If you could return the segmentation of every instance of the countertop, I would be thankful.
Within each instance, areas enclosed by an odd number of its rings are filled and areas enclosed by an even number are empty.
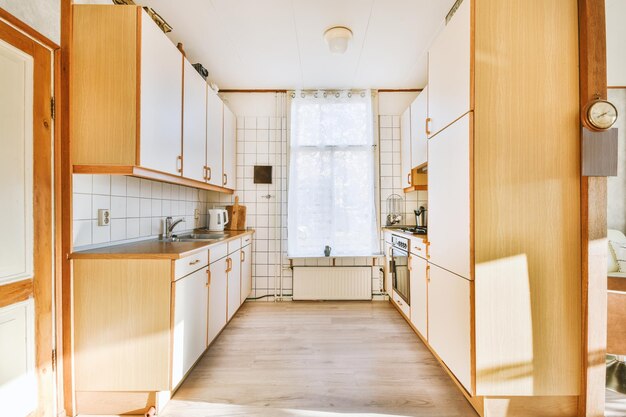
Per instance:
[[[387,227],[383,227],[383,231],[386,231],[391,232],[395,234],[401,235],[410,239],[420,239],[425,243],[429,242],[428,241],[428,235],[424,234],[414,234],[400,230],[399,228]]]
[[[156,239],[152,239],[148,240],[81,251],[74,252],[70,254],[70,259],[171,259],[176,260],[210,248],[210,247],[231,241],[249,234],[253,234],[255,230],[247,230],[245,231],[226,231],[224,238],[212,241],[182,242],[167,242]]]

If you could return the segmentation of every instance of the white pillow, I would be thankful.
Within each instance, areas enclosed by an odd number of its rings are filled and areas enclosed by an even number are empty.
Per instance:
[[[626,243],[610,241],[611,249],[612,249],[619,268],[619,272],[626,272]]]

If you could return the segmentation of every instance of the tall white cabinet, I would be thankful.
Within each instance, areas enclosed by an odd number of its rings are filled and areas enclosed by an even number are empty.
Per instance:
[[[207,84],[207,102],[206,109],[207,113],[206,122],[206,177],[209,184],[219,186],[223,186],[223,148],[224,144],[223,137],[224,126],[223,119],[225,106],[217,94]]]
[[[206,160],[205,156],[207,143],[207,85],[205,81],[187,60],[184,60],[183,69],[184,67],[183,126],[183,176],[189,178],[199,181],[205,181],[206,177],[205,164]]]
[[[233,112],[224,104],[223,137],[223,187],[231,189],[234,189],[236,185],[236,119]]]
[[[428,160],[428,146],[426,128],[426,122],[428,115],[428,87],[425,87],[415,100],[413,102],[410,107],[411,133],[411,162],[413,167],[417,167],[425,165]]]
[[[412,167],[411,134],[411,109],[409,106],[401,116],[401,165],[402,175],[401,180],[404,188],[408,187],[412,185],[412,178],[411,173]]]

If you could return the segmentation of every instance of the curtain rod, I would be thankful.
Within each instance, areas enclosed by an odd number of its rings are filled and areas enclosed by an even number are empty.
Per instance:
[[[286,93],[293,90],[277,89],[222,89],[217,93]],[[372,91],[377,91],[380,93],[391,93],[416,92],[420,92],[424,90],[422,89],[372,89]],[[312,90],[306,90],[309,91],[314,91]]]

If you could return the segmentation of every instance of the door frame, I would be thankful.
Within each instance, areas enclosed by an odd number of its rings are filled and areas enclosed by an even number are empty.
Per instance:
[[[0,7],[0,39],[33,57],[34,61],[33,134],[33,201],[35,213],[44,213],[49,215],[35,215],[33,224],[34,242],[33,254],[34,258],[34,277],[0,287],[0,304],[7,305],[31,298],[35,299],[35,369],[38,387],[38,406],[31,416],[53,416],[57,409],[57,398],[55,392],[57,374],[56,355],[58,334],[54,319],[57,302],[55,291],[59,278],[57,266],[58,250],[56,228],[58,224],[58,213],[54,197],[57,184],[55,180],[58,169],[53,153],[59,149],[60,139],[58,127],[58,118],[53,119],[53,100],[59,87],[59,75],[56,69],[60,50],[58,45]]]
[[[607,177],[586,177],[582,176],[581,180],[582,286],[581,300],[582,304],[582,362],[581,387],[578,413],[580,417],[595,417],[604,416],[605,408],[605,386],[606,370],[605,365],[607,330],[607,275],[606,270],[608,251],[607,240]],[[581,129],[585,126],[584,114],[586,106],[597,94],[606,99],[607,95],[606,25],[605,0],[578,0],[579,14],[580,107]]]

